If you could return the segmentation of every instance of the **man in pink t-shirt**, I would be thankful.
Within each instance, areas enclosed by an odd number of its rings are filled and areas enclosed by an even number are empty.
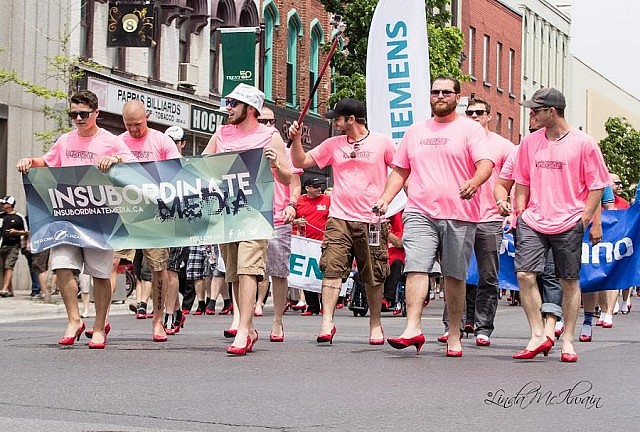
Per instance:
[[[123,122],[127,131],[120,136],[139,162],[160,161],[181,158],[180,153],[171,138],[161,132],[148,127],[148,120],[149,116],[143,103],[138,100],[130,100],[124,104],[122,111]],[[152,274],[152,295],[154,311],[152,322],[152,341],[161,342],[168,340],[163,320],[166,298],[177,298],[177,288],[169,292],[168,276],[166,268],[168,257],[168,248],[151,248],[142,250]],[[132,262],[135,254],[135,249],[116,250],[112,270],[112,289],[114,289],[118,266],[121,258],[125,258]]]
[[[290,185],[286,185],[276,180],[274,184],[273,215],[276,238],[269,240],[266,257],[266,278],[258,284],[258,298],[255,305],[254,316],[263,316],[263,301],[268,290],[268,278],[271,278],[274,313],[270,338],[270,342],[284,342],[283,316],[286,305],[288,286],[287,280],[290,273],[289,266],[291,251],[291,224],[295,217],[297,205],[301,192],[300,175],[304,174],[303,170],[293,167],[289,149],[285,149],[288,164],[292,174]],[[273,110],[264,106],[257,122],[275,129],[276,120]]]
[[[96,120],[99,114],[97,95],[87,90],[81,90],[70,97],[70,106],[69,117],[75,123],[76,129],[62,135],[45,155],[41,157],[20,159],[17,165],[18,172],[26,173],[30,168],[76,166],[95,164],[104,173],[115,163],[135,161],[134,157],[120,138],[97,126]],[[80,316],[77,299],[78,287],[73,273],[82,271],[93,278],[96,313],[89,348],[104,348],[106,343],[105,325],[107,313],[111,298],[111,283],[109,279],[114,252],[110,250],[84,248],[68,245],[60,245],[52,248],[50,256],[51,266],[57,277],[57,284],[64,302],[68,319],[64,337],[58,341],[62,345],[73,345],[85,329],[85,325]]]
[[[421,328],[421,315],[429,284],[429,275],[440,254],[442,273],[445,279],[445,291],[450,322],[450,334],[455,337],[448,337],[446,355],[450,357],[462,357],[461,341],[458,337],[465,300],[466,280],[473,247],[477,223],[481,222],[480,203],[476,192],[492,173],[493,157],[486,142],[486,132],[479,124],[468,118],[459,116],[455,111],[460,97],[460,83],[456,78],[440,77],[433,81],[430,100],[433,118],[416,123],[405,132],[394,159],[395,168],[390,175],[383,193],[377,203],[383,213],[408,179],[407,203],[404,210],[403,246],[405,250],[407,320],[404,332],[397,338],[387,338],[390,345],[398,349],[415,346],[418,353],[425,341]]]
[[[486,143],[493,155],[494,166],[491,176],[480,188],[478,192],[480,203],[480,220],[477,226],[474,244],[474,250],[478,268],[479,279],[477,284],[466,284],[467,293],[465,331],[471,330],[475,333],[477,346],[491,346],[490,337],[494,329],[494,321],[498,303],[499,250],[502,239],[503,216],[501,216],[493,196],[493,188],[504,164],[508,156],[515,147],[513,143],[499,135],[489,130],[489,123],[492,118],[490,104],[484,100],[476,98],[470,100],[465,114],[484,128],[487,136]]]
[[[383,284],[389,272],[387,256],[388,224],[380,222],[381,230],[378,244],[369,244],[368,239],[371,222],[377,227],[380,216],[372,212],[372,208],[384,187],[388,168],[392,167],[394,144],[388,136],[368,130],[366,126],[366,109],[362,102],[349,98],[338,101],[333,109],[324,114],[325,118],[332,119],[334,128],[339,131],[340,135],[327,139],[307,153],[303,149],[301,141],[301,126],[296,122],[290,127],[289,136],[293,139],[292,156],[294,166],[303,168],[331,166],[334,178],[334,186],[320,262],[320,267],[323,272],[322,291],[323,314],[322,327],[316,342],[331,342],[335,333],[334,313],[343,279],[347,277],[352,267],[352,261],[355,256],[360,279],[364,282],[370,310],[370,345],[384,345],[384,337],[380,319]]]
[[[282,138],[276,129],[258,122],[263,106],[265,95],[258,88],[240,83],[225,99],[229,123],[218,129],[211,139],[202,154],[213,154],[262,148],[265,156],[270,162],[274,179],[284,185],[290,185],[292,176]],[[227,282],[232,282],[234,298],[234,318],[231,327],[224,331],[225,337],[235,337],[234,341],[227,349],[227,354],[244,355],[251,351],[259,336],[253,325],[253,315],[257,290],[257,283],[265,276],[265,257],[268,243],[267,239],[220,244],[220,251],[227,269],[225,275]]]
[[[580,306],[580,294],[579,281],[584,230],[592,219],[600,201],[603,190],[608,183],[608,172],[600,150],[595,140],[577,129],[572,128],[564,118],[565,99],[561,92],[552,88],[544,88],[535,92],[530,100],[520,103],[530,110],[529,115],[535,118],[536,124],[540,129],[524,138],[520,146],[514,169],[514,177],[516,184],[515,209],[518,216],[516,232],[518,240],[516,247],[515,263],[522,302],[531,330],[531,336],[525,349],[513,354],[515,359],[531,359],[541,352],[547,355],[554,342],[544,334],[544,326],[540,312],[541,302],[540,294],[536,284],[536,275],[543,271],[547,254],[550,248],[553,254],[556,274],[559,278],[563,293],[563,312],[566,330],[562,339],[561,358],[562,362],[576,362],[577,358],[573,343],[574,330]],[[602,230],[599,226],[590,230],[590,239],[594,245],[602,239]]]

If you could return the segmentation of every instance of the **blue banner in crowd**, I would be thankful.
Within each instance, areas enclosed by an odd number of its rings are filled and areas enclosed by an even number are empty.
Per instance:
[[[623,289],[633,286],[640,286],[640,275],[637,271],[640,265],[640,255],[635,252],[634,245],[640,244],[640,205],[637,201],[629,210],[603,210],[602,215],[603,240],[593,247],[589,239],[589,227],[585,233],[582,246],[582,261],[580,285],[583,292],[617,289]],[[505,234],[501,245],[499,282],[500,288],[518,290],[514,264],[515,249],[512,234]],[[478,279],[477,264],[473,258],[469,270],[468,283],[477,283]]]

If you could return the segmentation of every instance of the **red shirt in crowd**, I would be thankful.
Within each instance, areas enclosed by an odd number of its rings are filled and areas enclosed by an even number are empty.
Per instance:
[[[395,235],[401,239],[403,235],[403,223],[402,219],[403,211],[401,211],[388,218],[389,224],[389,232]],[[405,257],[405,253],[404,248],[398,248],[388,243],[388,256],[389,264],[391,264],[396,260],[400,260],[404,263]]]
[[[330,197],[324,194],[320,194],[318,197],[311,199],[305,194],[300,197],[297,203],[296,218],[304,217],[306,220],[305,237],[318,240],[323,240],[324,236],[324,232],[328,218],[331,201]]]

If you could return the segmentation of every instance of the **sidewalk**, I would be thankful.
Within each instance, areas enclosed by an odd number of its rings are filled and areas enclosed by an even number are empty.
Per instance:
[[[22,321],[42,319],[66,318],[66,311],[60,295],[52,296],[52,302],[47,304],[42,300],[35,300],[30,297],[30,291],[16,291],[14,297],[0,298],[0,323],[8,323]],[[122,315],[129,314],[133,315],[128,308],[129,298],[124,304],[118,303],[112,304],[110,314],[113,315]],[[90,316],[93,317],[95,313],[94,303],[90,303]],[[82,306],[79,300],[80,309],[82,312]]]

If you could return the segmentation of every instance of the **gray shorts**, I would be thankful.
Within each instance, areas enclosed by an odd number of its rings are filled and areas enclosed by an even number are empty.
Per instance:
[[[275,225],[276,237],[270,240],[268,244],[266,259],[266,275],[282,278],[287,278],[290,273],[289,264],[291,252],[291,225]]]
[[[416,272],[421,273],[437,273],[437,260],[439,256],[442,275],[460,280],[466,280],[475,239],[476,223],[455,220],[433,219],[424,214],[418,213],[407,213],[403,214],[404,230],[402,241],[406,256],[404,273]]]
[[[537,232],[527,225],[519,215],[516,230],[517,240],[515,256],[515,270],[522,272],[543,273],[549,248],[553,253],[556,274],[559,278],[569,280],[579,280],[582,254],[582,241],[584,234],[584,228],[581,220],[571,229],[562,233],[550,235]]]

